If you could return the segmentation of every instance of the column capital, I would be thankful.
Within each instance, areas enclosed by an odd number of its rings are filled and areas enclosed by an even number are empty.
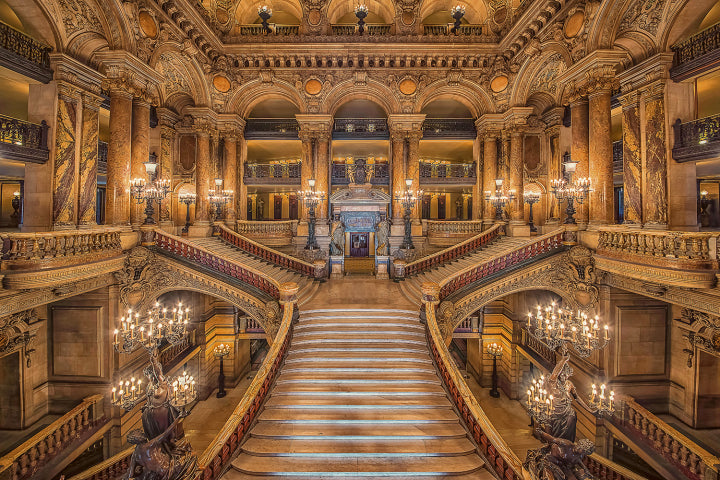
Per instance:
[[[81,96],[83,105],[83,108],[87,108],[95,110],[99,110],[100,107],[103,101],[102,97],[96,94],[85,91],[81,92]]]
[[[426,114],[390,114],[388,117],[388,125],[391,135],[393,131],[400,131],[408,133],[411,132],[422,132],[423,123],[426,117]]]
[[[295,116],[300,128],[299,134],[309,135],[313,138],[317,138],[320,134],[332,134],[333,119],[332,115],[324,114],[296,114]]]
[[[562,124],[565,112],[565,107],[555,107],[546,112],[542,117],[542,121],[546,124],[546,130],[551,129],[557,128],[559,133],[559,129]]]
[[[636,90],[632,90],[634,91],[629,91],[620,96],[618,99],[623,109],[637,107],[640,101],[640,91]]]
[[[99,72],[74,59],[64,54],[54,53],[50,55],[51,67],[54,72],[54,80],[65,82],[72,85],[80,90],[99,95],[101,91],[101,87],[103,80],[103,75]]]
[[[666,84],[664,80],[658,80],[654,82],[641,89],[640,93],[642,97],[646,102],[659,99],[664,97],[665,89]]]
[[[226,137],[231,133],[237,137],[238,135],[242,135],[246,126],[246,120],[235,114],[217,114],[217,123],[218,127],[221,131],[223,136]]]
[[[63,99],[69,102],[76,102],[80,100],[81,96],[81,91],[74,85],[70,83],[63,81],[57,81],[57,93],[58,97]]]
[[[617,84],[615,67],[611,65],[601,65],[587,71],[585,75],[586,81],[586,89],[589,96],[591,97],[602,94],[608,95],[611,94],[616,84]]]
[[[101,73],[104,73],[106,78],[110,80],[120,78],[125,85],[127,90],[132,92],[137,97],[145,97],[149,103],[157,103],[157,88],[164,80],[161,74],[140,59],[128,52],[123,50],[112,50],[96,53],[95,58],[100,66]]]
[[[659,53],[649,58],[637,65],[624,71],[617,76],[623,92],[639,89],[661,79],[669,79],[674,57],[674,53]]]

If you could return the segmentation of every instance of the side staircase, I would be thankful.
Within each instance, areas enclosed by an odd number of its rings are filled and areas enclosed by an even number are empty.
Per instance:
[[[299,306],[310,300],[317,290],[320,283],[312,278],[290,270],[275,265],[242,251],[218,237],[207,237],[205,238],[194,238],[190,239],[191,243],[199,246],[219,256],[233,260],[258,270],[280,283],[287,282],[295,282],[299,285],[298,300]]]
[[[429,281],[440,283],[441,280],[448,278],[465,269],[491,259],[494,257],[499,256],[507,251],[515,249],[531,242],[532,238],[522,238],[501,236],[483,248],[475,251],[453,261],[445,263],[439,266],[405,278],[401,284],[401,290],[408,300],[414,303],[419,303],[422,297],[421,288],[422,283]]]
[[[287,479],[365,478],[431,479],[451,477],[466,480],[483,480],[496,478],[485,466],[445,391],[429,353],[424,331],[415,311],[380,309],[370,310],[322,309],[302,312],[283,366],[274,387],[232,466],[222,477],[227,480],[260,479],[281,476]]]

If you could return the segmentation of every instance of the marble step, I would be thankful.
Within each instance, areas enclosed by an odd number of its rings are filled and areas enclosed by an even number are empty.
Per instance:
[[[323,407],[352,408],[360,407],[367,408],[374,408],[396,406],[400,408],[419,407],[453,406],[447,396],[433,395],[394,395],[334,396],[329,396],[315,392],[315,394],[299,396],[295,395],[271,395],[265,403],[265,408],[271,408],[280,407],[293,408],[313,406],[319,408]]]
[[[304,395],[320,393],[324,392],[325,394],[335,396],[357,394],[378,394],[376,393],[401,395],[412,394],[430,394],[445,395],[445,391],[439,383],[420,382],[404,383],[397,382],[391,383],[381,383],[374,381],[363,383],[344,383],[336,381],[327,381],[323,383],[314,383],[304,382],[300,383],[292,382],[285,382],[280,384],[276,384],[272,392],[273,395]]]
[[[373,316],[390,314],[392,316],[399,316],[406,315],[417,318],[418,312],[413,310],[390,309],[384,308],[347,308],[349,309],[342,308],[340,309],[318,309],[306,310],[302,312],[303,316],[310,316],[318,314],[325,315],[336,315],[340,316],[345,315],[354,315]]]
[[[371,344],[385,348],[392,347],[397,347],[405,345],[410,346],[427,345],[424,336],[402,338],[408,336],[396,336],[390,339],[383,337],[377,338],[357,337],[337,335],[333,338],[328,338],[323,336],[311,337],[306,337],[292,340],[292,346],[315,346],[322,345],[327,347],[342,348],[365,347]]]
[[[424,332],[424,326],[417,321],[401,321],[394,319],[366,321],[365,319],[348,319],[341,321],[330,320],[322,321],[317,320],[309,321],[302,319],[293,331],[297,332],[314,331],[326,331],[331,328],[333,331],[354,330],[362,330],[370,328],[374,329],[379,328],[398,329],[410,331],[417,331]]]
[[[304,362],[308,362],[312,363],[332,361],[337,362],[370,362],[374,363],[379,362],[418,363],[432,363],[432,360],[428,354],[403,352],[389,352],[381,354],[370,354],[366,352],[336,352],[331,355],[320,355],[316,352],[306,352],[300,353],[290,352],[285,359],[285,364]]]
[[[292,364],[286,365],[282,370],[282,374],[293,373],[300,373],[313,376],[319,374],[361,375],[368,376],[379,374],[386,374],[393,375],[397,378],[409,374],[425,373],[434,374],[436,369],[431,365],[401,365],[397,366],[389,364],[366,363],[357,362],[354,364],[349,364],[343,363],[339,364],[329,363],[309,366]]]
[[[336,372],[319,372],[314,370],[309,372],[297,371],[282,371],[277,380],[278,383],[304,382],[315,383],[338,382],[338,384],[347,383],[347,384],[358,383],[378,382],[378,384],[388,383],[389,384],[394,381],[400,383],[407,383],[411,382],[426,383],[439,382],[441,378],[432,370],[421,371],[410,373],[405,372],[400,377],[393,369],[389,369],[381,373],[373,373],[371,377],[366,372],[360,371],[349,372],[344,370]]]
[[[232,467],[240,472],[256,474],[281,473],[285,474],[310,473],[318,473],[333,476],[339,473],[365,473],[369,472],[386,475],[386,473],[419,474],[427,473],[437,475],[469,474],[483,468],[484,463],[477,455],[469,454],[448,458],[442,457],[420,457],[404,456],[400,454],[386,458],[378,458],[355,456],[351,454],[338,458],[317,458],[313,456],[269,457],[254,456],[242,452],[232,463]]]
[[[365,480],[384,480],[391,478],[394,480],[416,480],[421,477],[424,480],[446,480],[450,478],[454,480],[498,480],[486,467],[482,469],[468,474],[454,474],[450,477],[445,474],[418,473],[408,474],[397,472],[384,472],[376,474],[364,472],[356,474],[330,473],[319,473],[308,472],[293,474],[282,473],[275,475],[246,474],[233,469],[232,468],[222,475],[223,480],[277,480],[280,475],[285,480],[326,480],[331,477],[334,480],[358,480],[359,477]]]
[[[359,345],[355,344],[351,345],[324,345],[307,342],[303,345],[292,345],[289,354],[300,353],[313,353],[321,355],[333,355],[340,352],[353,353],[361,353],[375,355],[383,355],[389,353],[415,353],[428,354],[427,345],[421,345],[417,344],[401,347],[396,344],[373,344]]]
[[[320,439],[300,442],[290,439],[273,439],[249,438],[242,447],[243,452],[258,456],[290,456],[294,454],[313,454],[330,456],[352,454],[371,456],[393,455],[452,456],[468,454],[475,451],[474,445],[466,438],[454,438],[438,440],[392,440],[376,441],[371,443],[355,440],[330,440]]]
[[[419,422],[415,421],[406,423],[397,422],[381,423],[373,422],[354,424],[339,422],[328,423],[290,422],[277,421],[271,422],[257,422],[251,430],[250,436],[256,438],[283,439],[312,440],[318,437],[336,440],[363,439],[368,441],[392,438],[417,440],[451,438],[466,438],[467,434],[457,418],[456,420],[446,422]]]
[[[352,420],[371,421],[415,421],[426,420],[457,421],[457,414],[450,407],[418,408],[407,407],[401,410],[386,408],[364,409],[347,408],[343,410],[335,409],[303,408],[292,409],[272,408],[265,408],[259,416],[259,420],[277,421],[298,420],[314,421],[321,420],[344,421]]]
[[[316,339],[322,341],[329,339],[335,340],[344,339],[352,339],[363,338],[369,340],[402,340],[409,339],[416,340],[425,338],[424,332],[420,331],[393,329],[383,329],[375,331],[364,329],[328,329],[322,330],[293,332],[293,339],[309,340]]]

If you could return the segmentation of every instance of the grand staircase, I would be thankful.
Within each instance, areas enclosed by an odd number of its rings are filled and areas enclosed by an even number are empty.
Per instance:
[[[280,283],[287,282],[295,282],[299,285],[298,300],[298,304],[302,305],[310,299],[318,289],[319,283],[312,278],[302,275],[299,273],[272,264],[242,251],[218,237],[209,237],[205,238],[195,238],[191,239],[192,243],[206,249],[211,252],[225,258],[233,260],[253,268],[265,274]]]
[[[458,259],[408,277],[401,284],[401,290],[408,300],[416,304],[420,302],[422,296],[421,289],[422,283],[430,281],[438,283],[442,280],[447,278],[469,267],[480,264],[510,250],[516,249],[527,243],[531,242],[531,238],[523,238],[500,236],[495,240],[484,248],[477,250]]]
[[[425,478],[491,479],[495,478],[485,467],[444,389],[429,354],[423,327],[419,322],[417,312],[385,309],[320,309],[301,312],[284,365],[256,423],[252,428],[231,468],[223,476],[224,480],[258,479],[282,476],[287,479],[365,478],[374,479],[389,477],[404,479]]]

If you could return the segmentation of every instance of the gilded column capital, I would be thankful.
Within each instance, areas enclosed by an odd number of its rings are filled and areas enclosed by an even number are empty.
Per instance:
[[[640,101],[640,91],[635,90],[624,93],[618,99],[623,109],[637,107]]]
[[[586,85],[574,83],[568,86],[568,100],[571,108],[588,102],[587,93],[587,89]]]
[[[664,98],[665,88],[666,85],[664,80],[658,80],[645,87],[641,91],[641,96],[646,102]]]
[[[589,96],[594,96],[600,94],[611,94],[613,89],[617,82],[616,77],[616,71],[614,66],[610,65],[601,65],[587,71],[585,74],[585,90]]]
[[[199,136],[208,137],[213,136],[216,131],[214,127],[208,120],[200,119],[195,119],[194,123],[192,128],[194,133]]]
[[[83,108],[87,108],[95,110],[99,110],[100,107],[104,99],[100,96],[86,91],[81,93]]]
[[[57,91],[58,97],[66,101],[71,102],[78,102],[81,97],[81,90],[74,85],[64,81],[57,81]]]
[[[101,73],[71,57],[65,54],[55,53],[50,55],[51,68],[53,69],[53,76],[54,80],[71,84],[80,90],[89,92],[100,95],[103,75]]]
[[[331,115],[323,114],[296,114],[295,116],[300,128],[299,134],[310,134],[312,138],[318,138],[321,134],[330,135],[332,131],[333,122],[333,118]]]
[[[422,134],[423,123],[426,117],[426,114],[390,114],[388,117],[388,126],[390,130],[399,130],[407,132],[417,132]]]
[[[546,135],[546,136],[551,138],[554,137],[559,136],[560,132],[561,126],[560,124],[556,124],[554,125],[550,125],[546,127],[544,131]]]

